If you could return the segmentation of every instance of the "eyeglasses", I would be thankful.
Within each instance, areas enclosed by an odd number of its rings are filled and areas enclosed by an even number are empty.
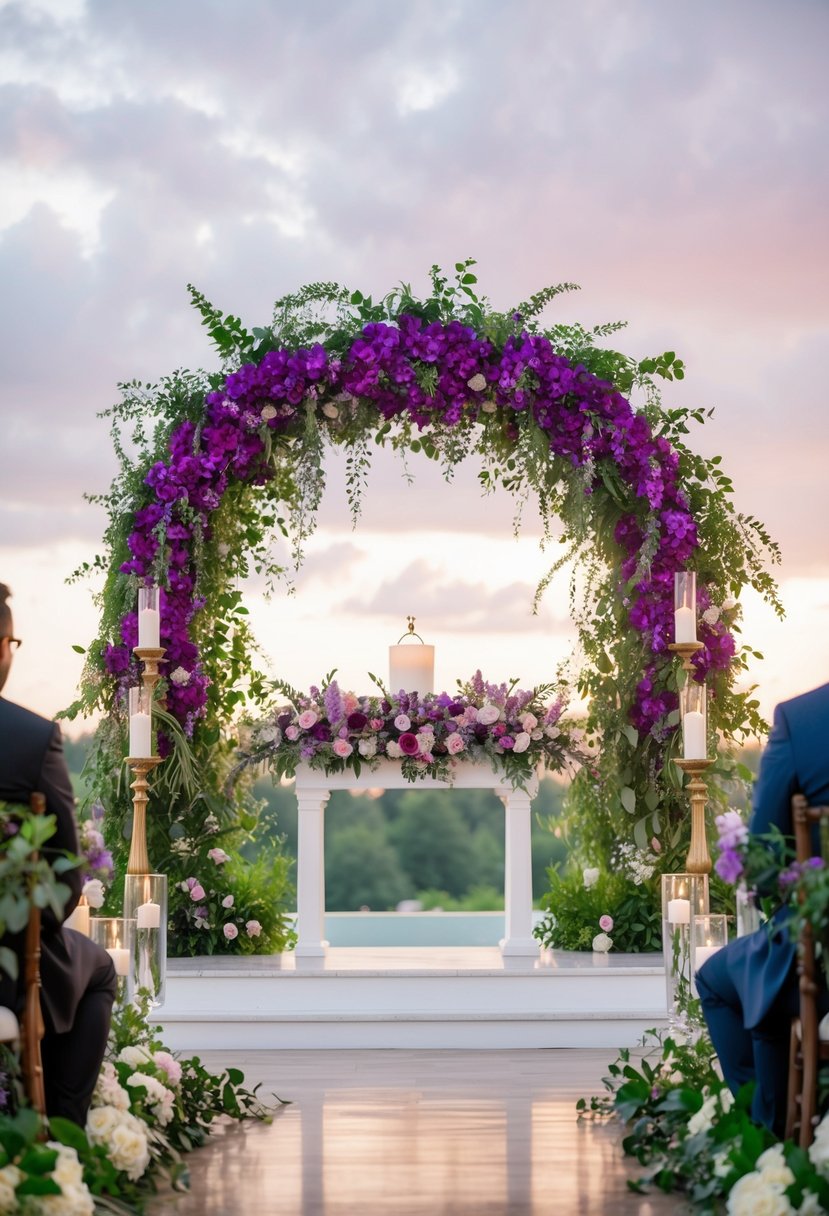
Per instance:
[[[19,648],[22,644],[22,640],[12,637],[7,637],[6,639],[9,643],[9,648],[13,651]]]

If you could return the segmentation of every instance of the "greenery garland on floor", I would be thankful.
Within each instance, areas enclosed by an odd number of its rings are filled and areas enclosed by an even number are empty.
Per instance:
[[[269,694],[238,586],[254,570],[272,583],[287,574],[270,548],[274,537],[288,537],[298,564],[323,492],[326,448],[346,450],[348,506],[357,519],[374,444],[437,461],[448,479],[466,457],[478,458],[483,492],[501,484],[516,498],[516,529],[528,501],[535,500],[547,542],[560,541],[560,555],[538,588],[539,597],[559,567],[573,561],[571,604],[580,647],[574,688],[588,703],[586,727],[596,755],[578,774],[570,792],[568,825],[576,857],[583,865],[613,868],[619,841],[644,851],[656,840],[662,868],[684,847],[687,816],[680,775],[670,760],[677,746],[678,669],[670,655],[673,573],[686,567],[697,570],[703,647],[695,658],[694,677],[712,686],[711,737],[728,743],[764,729],[752,693],[734,691],[753,651],[738,644],[738,595],[749,585],[780,610],[766,563],[779,559],[777,549],[758,520],[735,511],[719,458],[703,459],[685,445],[690,426],[706,417],[702,408],[662,408],[657,382],[683,378],[684,366],[672,351],[640,361],[603,346],[622,326],[541,325],[543,310],[574,285],[553,286],[500,313],[477,294],[471,259],[456,265],[453,279],[432,267],[430,295],[419,300],[405,284],[379,301],[331,283],[315,283],[277,301],[270,326],[249,330],[190,290],[224,366],[213,374],[178,371],[155,385],[127,384],[109,414],[120,470],[109,493],[93,497],[109,514],[104,553],[78,573],[105,572],[100,633],[88,649],[81,694],[67,714],[103,711],[91,774],[91,788],[104,804],[123,861],[131,809],[122,762],[126,747],[125,690],[136,678],[136,587],[149,579],[162,584],[162,640],[166,653],[161,746],[168,759],[154,775],[149,817],[151,858],[173,877],[173,940],[183,953],[203,948],[192,890],[214,891],[212,950],[278,949],[290,939],[281,909],[289,895],[285,860],[278,854],[271,874],[253,873],[237,852],[246,835],[256,831],[256,811],[243,787],[227,797],[238,710],[265,705]],[[733,778],[734,763],[720,750],[712,781]],[[229,894],[238,915],[220,932],[218,908]],[[249,922],[260,928],[254,941],[242,930]]]

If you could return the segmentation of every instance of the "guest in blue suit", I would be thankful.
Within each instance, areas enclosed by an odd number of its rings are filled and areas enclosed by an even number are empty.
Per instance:
[[[736,940],[710,958],[697,973],[696,981],[703,1013],[727,1083],[734,1093],[747,1082],[755,1082],[752,1116],[782,1137],[786,1113],[790,1022],[799,1007],[795,944],[791,939],[785,913],[781,910],[766,927]],[[792,837],[791,797],[800,791],[811,804],[829,804],[829,683],[778,706],[756,782],[749,831],[758,836],[776,827],[787,837]]]

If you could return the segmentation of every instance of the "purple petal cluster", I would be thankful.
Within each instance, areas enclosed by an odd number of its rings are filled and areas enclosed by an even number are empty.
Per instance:
[[[209,539],[211,518],[231,482],[260,483],[268,478],[264,438],[268,431],[300,438],[309,407],[326,427],[356,398],[375,407],[380,419],[407,418],[420,429],[486,420],[509,443],[529,418],[544,434],[551,454],[585,470],[587,493],[602,484],[596,469],[599,462],[611,462],[631,504],[614,531],[623,553],[622,582],[632,624],[654,656],[663,656],[672,635],[672,575],[687,565],[697,545],[697,528],[678,480],[678,456],[614,387],[556,352],[546,336],[522,332],[509,338],[500,349],[460,321],[426,323],[422,318],[403,315],[394,323],[367,324],[340,361],[331,358],[323,346],[273,351],[227,376],[223,388],[207,395],[202,426],[186,420],[170,436],[168,456],[152,465],[145,478],[146,499],[135,514],[122,572],[148,582],[162,575],[162,638],[167,672],[180,668],[190,678],[168,688],[168,709],[189,730],[205,710],[208,681],[191,638],[193,621],[201,606],[197,591],[197,541]],[[653,694],[653,675],[645,674],[630,715],[639,730],[658,732],[673,705],[667,693]],[[727,666],[734,651],[734,640],[722,622],[703,631],[704,647],[694,659],[696,679]],[[125,685],[133,677],[131,649],[137,640],[135,612],[122,618],[120,640],[105,647],[105,668]],[[629,588],[645,538],[640,518],[648,516],[648,540],[654,555],[647,572]]]

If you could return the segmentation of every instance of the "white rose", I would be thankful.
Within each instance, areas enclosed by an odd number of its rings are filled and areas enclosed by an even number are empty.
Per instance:
[[[786,1163],[781,1145],[774,1145],[768,1149],[758,1158],[755,1168],[759,1170],[764,1182],[780,1184],[784,1188],[794,1183],[794,1174]]]
[[[170,676],[171,682],[178,686],[183,686],[189,684],[192,674],[181,666],[177,666],[172,672]]]
[[[122,1122],[113,1130],[112,1135],[106,1147],[107,1153],[116,1169],[124,1170],[132,1181],[137,1181],[149,1166],[150,1156],[147,1136],[140,1120],[126,1112],[122,1117]]]
[[[544,731],[541,729],[536,729],[532,731],[531,738],[532,736],[533,741],[538,741],[544,737]]]
[[[83,1171],[75,1149],[56,1142],[48,1141],[47,1147],[58,1151],[58,1158],[52,1171],[54,1179],[63,1190],[69,1188],[86,1189],[83,1180]],[[93,1210],[90,1202],[89,1211]]]
[[[82,886],[82,895],[90,907],[98,909],[102,907],[104,902],[104,886],[101,880],[97,879],[90,879]]]
[[[704,1100],[700,1109],[691,1116],[688,1122],[688,1134],[692,1136],[710,1130],[713,1124],[717,1108],[717,1094],[710,1094]]]
[[[588,889],[594,885],[598,880],[600,873],[599,867],[591,867],[583,869],[583,884],[586,889]]]
[[[126,1063],[134,1068],[138,1067],[142,1064],[150,1062],[151,1058],[150,1052],[145,1048],[139,1045],[129,1045],[122,1049],[117,1058],[118,1061]]]
[[[477,722],[484,725],[491,725],[498,721],[501,715],[500,709],[496,706],[489,703],[478,709],[476,716]]]
[[[375,737],[359,740],[358,745],[359,754],[365,758],[371,758],[376,755],[377,747],[377,741]]]
[[[817,1128],[813,1142],[809,1148],[808,1153],[811,1163],[822,1173],[829,1174],[829,1125],[826,1116]]]
[[[712,626],[716,624],[720,616],[720,609],[715,606],[711,606],[703,612],[702,619],[705,623]]]
[[[473,391],[479,392],[485,389],[487,382],[485,377],[482,373],[477,373],[472,378],[467,381],[467,386]]]
[[[803,1194],[803,1198],[800,1206],[797,1210],[800,1216],[824,1216],[825,1210],[817,1196],[812,1192],[806,1190]]]
[[[598,934],[593,938],[592,945],[593,951],[599,953],[607,953],[611,948],[613,943],[611,938],[604,932]]]
[[[526,751],[529,746],[531,739],[530,734],[526,731],[522,731],[515,736],[514,741],[513,752],[520,753]]]
[[[726,1209],[729,1216],[787,1216],[794,1211],[789,1201],[777,1184],[765,1182],[758,1173],[752,1172],[739,1179],[730,1192]]]
[[[22,1180],[22,1175],[19,1169],[12,1163],[0,1169],[0,1213],[12,1213],[19,1210],[15,1193],[15,1189]]]

